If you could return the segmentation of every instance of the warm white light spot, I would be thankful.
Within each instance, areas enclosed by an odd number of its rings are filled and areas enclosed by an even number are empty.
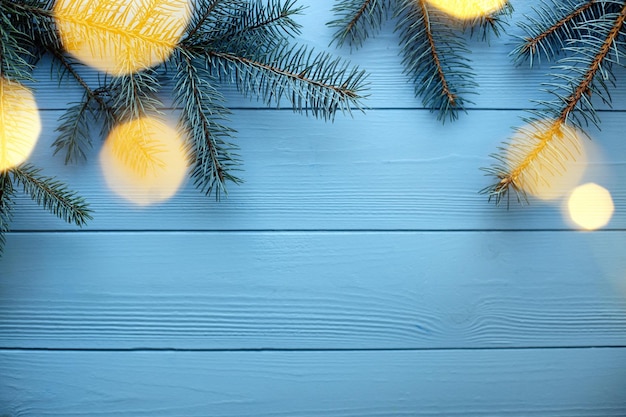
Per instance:
[[[500,10],[506,5],[507,1],[505,0],[426,0],[430,5],[457,19],[473,19],[490,15]]]
[[[587,183],[576,188],[572,193],[568,201],[568,208],[571,219],[578,225],[587,230],[596,230],[608,224],[614,212],[614,205],[611,195],[608,190],[594,183]]]
[[[25,162],[30,155],[36,144],[41,131],[41,122],[37,105],[31,90],[16,82],[0,77],[0,172]]]
[[[114,75],[130,74],[159,64],[167,60],[182,36],[190,18],[190,4],[187,0],[57,0],[54,7],[54,13],[58,31],[63,45],[67,51],[85,64]]]
[[[188,164],[182,136],[175,129],[155,118],[144,117],[140,119],[130,121],[114,127],[110,133],[100,153],[100,161],[106,183],[114,192],[131,202],[142,206],[149,205],[169,199],[177,192],[186,177]]]
[[[510,167],[520,166],[525,158],[529,158],[530,163],[519,175],[516,180],[516,185],[528,194],[543,200],[555,200],[571,192],[580,183],[588,164],[587,142],[591,142],[582,131],[563,124],[556,124],[550,120],[542,120],[520,127],[513,136],[506,151]],[[545,146],[539,148],[538,144],[545,141]]]

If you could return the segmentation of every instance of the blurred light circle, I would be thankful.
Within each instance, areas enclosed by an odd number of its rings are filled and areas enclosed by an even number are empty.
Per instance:
[[[145,206],[164,201],[174,196],[183,183],[187,174],[188,162],[183,139],[178,131],[157,118],[149,117],[143,117],[115,126],[110,132],[100,153],[100,162],[104,178],[109,188],[114,192],[125,199],[139,206]],[[147,150],[153,153],[151,163],[147,163],[143,160],[144,156],[139,154]]]
[[[506,5],[507,1],[505,0],[427,0],[428,4],[457,19],[474,19],[490,15],[500,10]]]
[[[167,60],[182,36],[190,18],[190,5],[188,0],[57,0],[54,7],[54,14],[59,34],[64,47],[73,56],[87,65],[116,76],[130,74],[159,64]]]
[[[33,94],[30,89],[16,82],[0,77],[0,171],[9,169],[26,161],[32,152],[38,140],[41,130],[41,122],[37,105]]]
[[[568,211],[573,222],[584,229],[589,230],[595,230],[607,225],[611,219],[614,211],[614,204],[610,192],[603,187],[594,183],[587,183],[576,188],[571,194],[568,200]]]

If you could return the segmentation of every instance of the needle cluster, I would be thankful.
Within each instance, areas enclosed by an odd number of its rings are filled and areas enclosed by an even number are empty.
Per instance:
[[[491,15],[465,20],[456,19],[431,6],[427,0],[337,0],[333,9],[336,19],[328,23],[332,27],[337,28],[333,41],[339,45],[348,44],[352,47],[359,48],[367,38],[374,35],[388,18],[394,17],[396,21],[396,30],[399,34],[399,43],[402,49],[404,72],[413,83],[416,97],[421,97],[424,106],[436,113],[439,120],[453,120],[457,118],[459,110],[463,110],[469,102],[467,95],[473,93],[477,86],[468,55],[467,36],[463,33],[468,31],[474,36],[478,36],[485,41],[490,33],[498,36],[502,30],[505,19],[513,10],[508,2],[499,10]]]
[[[561,143],[568,138],[562,133],[570,128],[582,130],[591,125],[599,126],[600,120],[595,106],[599,103],[611,104],[610,90],[617,86],[613,67],[626,63],[626,1],[608,0],[570,0],[562,1],[550,0],[542,3],[534,12],[534,16],[527,17],[520,25],[525,33],[519,44],[512,52],[515,61],[519,63],[528,62],[531,66],[542,59],[554,62],[549,75],[550,81],[544,84],[545,90],[551,95],[552,99],[535,101],[536,107],[523,121],[528,125],[543,126],[542,130],[520,128],[516,130],[517,144],[506,143],[493,156],[497,162],[484,170],[495,179],[494,183],[482,191],[499,204],[504,198],[508,202],[512,190],[518,201],[527,201],[526,189],[533,186],[532,182],[549,181],[538,173],[548,171],[555,175],[562,175],[566,160],[577,156],[559,151]]]
[[[2,0],[0,4],[0,85],[20,86],[33,80],[32,75],[33,66],[42,52],[43,40],[49,41],[56,36],[50,34],[52,27],[46,25],[39,15],[34,16],[29,13],[30,7],[43,8],[51,6],[46,2],[17,2]],[[41,170],[30,164],[22,164],[17,166],[0,170],[0,255],[3,250],[15,203],[16,194],[21,191],[28,195],[42,207],[63,220],[81,226],[91,219],[91,211],[88,204],[75,192],[68,189],[66,185],[54,178],[42,174]],[[10,129],[21,128],[11,121],[14,115],[9,113],[16,110],[15,98],[8,89],[0,88],[0,150],[4,155],[11,150],[11,143],[7,143]]]
[[[361,70],[329,55],[293,44],[293,38],[301,29],[293,18],[302,11],[293,0],[195,0],[188,23],[180,35],[165,19],[171,18],[169,11],[178,8],[183,0],[151,1],[145,10],[137,10],[139,2],[88,0],[69,2],[62,0],[0,0],[0,76],[21,83],[32,81],[32,67],[43,55],[49,55],[58,69],[54,74],[61,79],[72,79],[85,91],[80,102],[71,104],[60,118],[53,153],[62,155],[66,163],[84,160],[93,144],[90,126],[100,125],[102,138],[115,126],[121,123],[159,114],[164,107],[158,98],[165,85],[173,85],[173,98],[178,116],[179,128],[184,134],[191,176],[198,189],[217,198],[226,193],[227,184],[243,182],[237,174],[242,165],[235,142],[235,131],[228,122],[230,112],[219,89],[226,83],[232,83],[246,96],[255,97],[268,106],[290,106],[294,111],[331,121],[338,112],[348,113],[354,108],[360,109],[367,75]],[[20,185],[45,207],[66,220],[82,225],[90,215],[82,200],[31,166],[23,166],[0,173],[0,240],[8,227],[16,186]],[[104,72],[93,86],[84,78],[83,63],[67,52],[72,39],[64,39],[61,32],[64,27],[71,27],[76,41],[93,36],[86,49],[98,49],[97,41],[108,38],[114,44],[134,45],[131,49],[149,60],[159,56],[163,60],[131,71]],[[151,143],[148,135],[141,135],[146,139],[129,146],[119,147],[126,152],[118,157],[137,171],[145,171],[159,164],[159,149]],[[164,30],[149,32],[136,25],[126,28],[130,12],[135,12],[141,22]],[[137,63],[123,57],[118,65],[131,69]],[[61,2],[67,6],[62,14],[54,8]]]

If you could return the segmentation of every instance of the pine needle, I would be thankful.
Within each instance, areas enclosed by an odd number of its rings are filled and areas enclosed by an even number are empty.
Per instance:
[[[455,120],[468,102],[467,95],[475,92],[476,85],[468,56],[469,52],[463,32],[468,29],[472,35],[478,34],[486,41],[491,33],[498,37],[502,31],[506,19],[512,12],[511,3],[505,2],[502,9],[489,15],[464,21],[457,21],[436,8],[429,6],[426,0],[337,0],[333,9],[336,18],[327,24],[336,29],[332,42],[340,46],[346,43],[355,48],[360,47],[366,39],[379,31],[383,23],[392,15],[397,19],[396,30],[400,36],[400,45],[402,49],[404,72],[413,83],[416,97],[421,97],[424,106],[437,114],[439,120]]]
[[[14,191],[13,185],[7,171],[0,171],[0,255],[2,254],[4,246],[6,242],[5,233],[10,230],[9,226],[11,221],[12,216]]]
[[[73,223],[79,226],[85,225],[87,221],[92,219],[89,205],[85,202],[83,198],[78,196],[76,192],[68,190],[67,186],[54,178],[42,175],[40,170],[29,164],[25,164],[11,169],[10,171],[17,185],[21,185],[24,191],[39,205],[53,214],[69,223]]]
[[[243,181],[232,174],[241,164],[236,152],[237,148],[231,141],[234,130],[226,126],[230,112],[223,104],[225,99],[212,85],[213,76],[201,66],[193,63],[200,58],[181,51],[177,56],[176,93],[175,99],[177,104],[182,106],[182,111],[180,117],[180,127],[185,130],[188,141],[188,154],[193,166],[191,174],[197,187],[208,196],[215,191],[215,196],[219,199],[221,193],[227,193],[226,181],[238,184]]]
[[[497,203],[507,197],[510,189],[520,196],[517,200],[526,200],[524,182],[528,185],[530,177],[538,181],[546,181],[538,173],[538,167],[551,167],[554,176],[563,174],[566,159],[574,156],[557,151],[560,147],[552,142],[562,142],[566,136],[563,132],[566,127],[582,130],[590,124],[599,126],[600,120],[590,96],[596,96],[610,105],[609,86],[615,86],[615,79],[612,69],[613,64],[625,61],[626,55],[623,33],[626,19],[626,2],[606,1],[601,6],[592,1],[581,4],[569,3],[572,8],[565,13],[566,18],[556,17],[557,21],[552,24],[543,24],[544,32],[534,36],[542,42],[551,42],[551,48],[542,45],[542,49],[557,53],[563,52],[568,54],[559,60],[553,68],[553,82],[545,84],[554,99],[537,102],[540,108],[531,112],[531,116],[525,119],[526,123],[543,126],[538,133],[526,134],[524,143],[516,145],[511,159],[511,147],[506,144],[500,148],[500,153],[492,155],[497,161],[492,167],[484,169],[488,175],[494,176],[497,182],[481,190]],[[565,29],[569,21],[591,17],[590,21],[581,19],[573,29]],[[542,16],[555,17],[551,11],[543,10]],[[563,34],[554,35],[562,31],[573,38],[562,38]],[[517,48],[517,53],[525,54],[525,48]],[[602,8],[591,12],[597,6]]]
[[[397,28],[401,35],[402,52],[404,56],[403,63],[405,67],[405,72],[414,82],[416,96],[421,96],[424,104],[427,108],[437,112],[438,118],[445,121],[446,119],[455,120],[458,116],[458,110],[463,109],[468,100],[464,97],[478,85],[473,81],[474,75],[469,64],[469,60],[466,56],[469,51],[463,38],[457,35],[451,28],[444,24],[445,18],[438,10],[428,8],[424,0],[400,0],[402,6],[398,13],[399,17]]]
[[[360,47],[367,38],[373,35],[380,30],[383,22],[389,17],[392,7],[392,0],[345,0],[336,2],[333,11],[337,19],[327,23],[329,26],[337,29],[333,40],[339,47],[347,42],[352,47]]]
[[[364,71],[349,68],[348,64],[325,53],[314,54],[313,51],[303,46],[295,50],[292,45],[284,43],[269,53],[262,56],[248,55],[226,51],[209,51],[206,57],[213,75],[220,78],[233,80],[241,91],[245,94],[259,97],[268,105],[274,104],[279,105],[283,99],[288,100],[294,111],[301,113],[310,113],[316,117],[332,120],[338,110],[349,114],[353,106],[359,108],[362,86],[366,76]]]

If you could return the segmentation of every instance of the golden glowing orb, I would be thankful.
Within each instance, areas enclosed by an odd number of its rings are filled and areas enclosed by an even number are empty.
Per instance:
[[[614,210],[614,205],[611,195],[608,190],[594,183],[587,183],[576,188],[572,193],[568,201],[568,208],[571,219],[578,225],[587,230],[596,230],[606,225],[612,217]]]
[[[507,1],[505,0],[426,0],[428,4],[455,18],[464,20],[469,19],[473,19],[490,15],[500,10],[506,5]]]
[[[164,201],[172,197],[181,186],[186,176],[188,164],[183,139],[178,131],[157,118],[145,117],[120,124],[112,129],[100,153],[100,162],[105,180],[109,188],[122,197],[137,205],[144,206]]]
[[[95,68],[117,76],[133,73],[159,64],[167,60],[182,36],[190,18],[190,5],[189,0],[57,0],[54,7],[54,14],[60,38],[66,50],[80,61]]]
[[[41,131],[41,122],[37,105],[34,97],[30,89],[16,82],[0,77],[0,172],[25,162],[30,155],[36,144]]]
[[[590,142],[583,132],[570,126],[550,120],[542,120],[520,127],[510,140],[506,153],[509,166],[513,168],[526,164],[524,169],[519,172],[515,182],[516,186],[530,195],[543,200],[555,200],[569,193],[579,184],[588,165],[588,159],[586,142]]]

